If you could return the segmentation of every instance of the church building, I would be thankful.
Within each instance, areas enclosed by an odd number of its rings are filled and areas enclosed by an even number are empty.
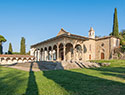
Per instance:
[[[112,59],[113,50],[118,47],[119,47],[120,43],[120,40],[118,38],[111,36],[99,37],[95,37],[95,32],[92,27],[91,27],[88,34],[88,37],[81,36],[79,35],[71,34],[71,33],[66,31],[62,28],[57,35],[57,36],[54,37],[39,43],[37,43],[31,46],[30,53],[31,55],[35,57],[35,61],[78,61],[95,60],[99,60],[103,59],[105,60]]]

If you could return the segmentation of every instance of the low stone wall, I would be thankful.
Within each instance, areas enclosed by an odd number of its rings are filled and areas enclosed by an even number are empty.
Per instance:
[[[33,56],[25,55],[0,55],[0,65],[12,64],[17,63],[23,63],[30,62],[34,61],[34,57]]]

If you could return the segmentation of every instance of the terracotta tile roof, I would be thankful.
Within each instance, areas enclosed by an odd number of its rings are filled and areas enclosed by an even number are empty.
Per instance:
[[[56,39],[63,38],[61,37],[66,37],[78,39],[84,40],[93,39],[91,38],[90,38],[82,36],[71,34],[70,35],[66,34],[62,34],[62,35],[57,36],[44,41],[38,43],[33,45],[31,45],[31,48],[38,45],[42,44],[46,42],[52,41]]]
[[[120,39],[118,37],[112,36],[104,36],[106,37],[95,38],[95,40],[101,40],[113,37],[114,38]]]
[[[27,57],[34,58],[34,56],[26,55],[15,55],[17,54],[9,55],[4,54],[0,55],[0,57]]]
[[[58,39],[63,38],[61,37],[66,37],[76,39],[87,40],[91,40],[89,39],[94,40],[98,40],[107,39],[115,36],[107,36],[93,39],[94,38],[91,38],[83,36],[72,34],[71,33],[66,31],[62,28],[61,31],[64,31],[66,33],[62,34],[61,34],[57,36],[43,41],[35,44],[30,46],[32,47],[31,48],[36,46],[39,45],[43,44],[44,43]],[[115,38],[116,38],[117,37],[115,37]]]

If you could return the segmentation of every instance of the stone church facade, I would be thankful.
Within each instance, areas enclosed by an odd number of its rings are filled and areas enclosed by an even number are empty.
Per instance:
[[[89,36],[87,37],[82,36],[78,35],[71,34],[71,33],[66,31],[62,28],[57,35],[57,36],[39,43],[32,45],[30,50],[30,54],[35,57],[35,60],[38,61],[71,61],[79,61],[94,60],[98,60],[103,59],[107,60],[108,59],[112,59],[112,55],[114,48],[115,48],[119,47],[120,43],[120,40],[117,38],[112,36],[108,36],[95,38],[95,31],[91,27],[89,31]]]

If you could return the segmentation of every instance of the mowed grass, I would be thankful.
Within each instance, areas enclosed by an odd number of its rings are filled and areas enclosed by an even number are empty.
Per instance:
[[[83,69],[65,70],[45,71],[34,72],[32,71],[28,72],[10,68],[0,67],[0,95],[125,95],[125,60],[104,60],[102,61],[97,61],[100,62],[109,62],[112,64],[108,67],[95,68],[87,69]]]

